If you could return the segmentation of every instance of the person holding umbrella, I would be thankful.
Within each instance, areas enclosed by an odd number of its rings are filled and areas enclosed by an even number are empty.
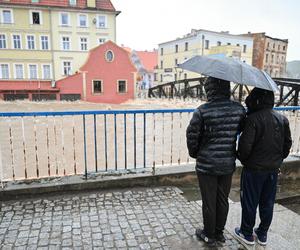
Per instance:
[[[196,236],[208,244],[215,244],[215,241],[225,242],[225,238],[223,232],[227,217],[229,205],[228,204],[228,197],[231,186],[232,175],[235,169],[236,153],[236,140],[241,128],[241,123],[245,116],[245,110],[241,104],[230,100],[230,82],[216,78],[208,77],[204,86],[207,96],[208,102],[198,107],[195,111],[186,131],[187,145],[190,157],[196,158],[196,171],[198,178],[203,202],[202,207],[204,229],[196,229]]]
[[[267,245],[267,235],[273,216],[273,208],[275,200],[277,179],[279,169],[284,159],[288,156],[292,143],[291,134],[288,119],[282,115],[273,110],[274,102],[274,92],[258,88],[254,88],[246,99],[246,103],[248,110],[248,115],[245,122],[245,126],[239,141],[238,152],[238,157],[243,165],[241,177],[241,195],[242,217],[241,226],[235,229],[235,235],[241,240],[247,244],[254,245],[253,229],[255,224],[256,212],[258,205],[259,207],[260,224],[254,231],[259,244],[263,245]]]
[[[203,203],[202,207],[204,230],[196,229],[196,236],[208,243],[214,243],[215,239],[224,243],[223,229],[225,225],[228,211],[228,195],[230,190],[232,174],[235,168],[236,150],[236,138],[243,127],[245,116],[245,111],[242,105],[230,100],[230,82],[253,86],[272,93],[279,90],[277,85],[267,73],[237,59],[212,55],[208,56],[195,56],[183,62],[179,67],[186,70],[209,76],[204,86],[209,101],[196,109],[191,120],[186,132],[188,150],[191,157],[196,158],[196,167]],[[268,104],[268,111],[260,111],[266,114],[269,120],[264,122],[264,118],[260,115],[260,120],[262,129],[260,134],[263,142],[265,135],[261,132],[270,129],[266,136],[270,138],[273,132],[281,135],[276,139],[269,138],[262,147],[258,146],[261,141],[244,133],[243,138],[250,138],[251,148],[246,139],[241,139],[240,158],[248,166],[254,164],[268,166],[266,160],[272,160],[271,169],[278,167],[281,163],[282,159],[287,156],[290,145],[288,125],[287,120],[281,116],[276,116],[272,109],[274,102],[274,93],[273,102]],[[251,203],[249,213],[252,217],[246,230],[242,223],[241,229],[237,228],[236,233],[238,237],[243,238],[243,233],[251,235],[251,226],[255,204]],[[263,153],[269,151],[267,142],[274,143],[269,148],[276,146],[278,151],[281,145],[285,149],[281,152],[271,151],[269,157]],[[270,221],[270,211],[268,214],[267,223],[257,231],[259,237],[265,235],[267,226]],[[248,120],[246,131],[251,131],[252,135],[258,135],[252,131],[256,129],[250,126]],[[257,147],[262,150],[257,157],[252,150]],[[265,109],[264,105],[259,108],[250,104],[250,110]],[[278,131],[283,123],[286,132]],[[284,145],[279,143],[281,138],[284,132]],[[275,126],[277,119],[282,119],[279,126]],[[253,102],[248,97],[248,104]],[[269,98],[261,100],[263,103]],[[246,154],[243,148],[247,148]],[[251,190],[248,195],[251,197]],[[259,160],[264,161],[259,164]]]

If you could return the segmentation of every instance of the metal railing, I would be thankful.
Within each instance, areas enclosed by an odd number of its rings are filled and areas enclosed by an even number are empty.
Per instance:
[[[0,182],[72,175],[83,175],[87,178],[89,173],[123,173],[146,169],[155,172],[155,167],[192,163],[193,159],[189,158],[186,143],[185,131],[194,109],[160,109],[156,110],[123,110],[91,111],[47,112],[0,113]],[[289,118],[293,139],[293,153],[298,153],[300,145],[300,118],[299,113],[300,107],[280,107],[275,109],[284,113]]]

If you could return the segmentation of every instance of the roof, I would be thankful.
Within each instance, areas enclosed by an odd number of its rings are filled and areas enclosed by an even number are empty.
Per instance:
[[[204,33],[208,33],[217,35],[221,36],[221,35],[229,37],[241,37],[244,39],[248,40],[252,40],[253,39],[249,36],[244,34],[243,35],[237,34],[230,34],[229,31],[220,31],[222,32],[213,31],[202,29],[197,29],[199,30],[193,29],[192,29],[190,33],[187,34],[182,37],[180,37],[176,39],[165,42],[160,43],[159,45],[161,45],[168,44],[168,43],[180,41],[185,40],[189,38],[197,36],[199,34]]]
[[[135,51],[135,52],[138,56],[142,64],[147,71],[151,71],[152,72],[157,64],[158,57],[158,53],[157,50],[155,51],[150,51],[152,52],[146,51]]]
[[[0,0],[0,4],[15,5],[37,6],[50,7],[63,7],[85,9],[94,9],[92,8],[88,8],[87,5],[87,0],[77,0],[77,2],[76,6],[73,6],[69,4],[69,0],[39,0],[38,2],[34,3],[30,0],[9,0],[11,1]],[[96,0],[96,7],[95,9],[101,10],[112,11],[116,11],[113,5],[110,0]]]
[[[253,33],[249,32],[246,34],[243,35],[253,36],[251,37],[259,35],[270,39],[279,41],[283,42],[288,43],[288,39],[275,38],[267,35],[266,34],[265,32],[261,32]]]

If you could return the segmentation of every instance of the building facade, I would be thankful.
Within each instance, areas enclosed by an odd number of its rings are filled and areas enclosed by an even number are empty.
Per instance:
[[[264,70],[272,76],[270,77],[282,77],[286,76],[286,60],[288,45],[288,39],[283,39],[273,38],[268,36],[264,33],[249,33],[245,35],[253,37],[254,44],[253,49],[253,66],[258,68]]]
[[[158,55],[158,68],[155,73],[157,74],[157,84],[174,81],[187,78],[199,77],[199,74],[194,73],[177,68],[177,65],[190,58],[196,55],[201,55],[218,54],[221,56],[231,56],[236,57],[237,55],[239,59],[251,65],[252,63],[252,58],[253,38],[245,35],[233,35],[228,32],[217,32],[205,30],[197,30],[193,29],[189,34],[175,40],[159,44]]]
[[[56,86],[59,90],[59,94],[57,95],[57,99],[64,100],[70,100],[79,99],[90,102],[109,103],[118,104],[134,98],[135,92],[136,69],[131,61],[130,53],[112,42],[109,41],[91,50],[87,60],[76,73],[58,81],[57,82]]]
[[[1,90],[1,94],[4,99],[9,98],[9,94],[20,94],[20,98],[27,98],[31,99],[35,92],[49,92],[49,90],[55,89],[55,81],[60,79],[77,71],[87,58],[89,50],[106,41],[111,40],[116,41],[116,17],[119,13],[114,7],[109,0],[0,0],[0,90],[5,88],[6,94]],[[35,91],[33,86],[38,86]],[[10,87],[8,90],[4,86]]]
[[[147,97],[147,90],[152,87],[153,87],[155,78],[155,76],[154,72],[156,68],[157,64],[157,59],[158,55],[157,50],[149,51],[139,51],[133,50],[131,53],[131,59],[138,71],[137,76],[137,93],[139,96],[142,94]]]

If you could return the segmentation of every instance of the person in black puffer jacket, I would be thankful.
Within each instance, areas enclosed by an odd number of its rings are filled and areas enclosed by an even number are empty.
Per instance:
[[[230,100],[230,82],[215,78],[209,77],[206,81],[204,86],[207,96],[208,102],[198,107],[195,111],[186,132],[187,144],[189,154],[192,158],[196,158],[196,170],[199,182],[203,203],[202,207],[204,230],[196,229],[196,236],[201,239],[210,244],[214,244],[215,240],[225,242],[223,232],[227,217],[228,211],[228,197],[231,185],[232,175],[235,169],[236,151],[236,140],[241,128],[241,124],[245,116],[245,110],[241,104]]]
[[[275,200],[278,171],[284,159],[288,156],[292,143],[291,134],[288,119],[282,115],[273,110],[274,102],[274,93],[263,89],[254,88],[250,94],[246,99],[246,104],[248,108],[248,116],[245,121],[245,126],[239,141],[238,153],[238,157],[244,167],[241,176],[241,194],[242,216],[241,227],[235,229],[235,234],[248,244],[254,244],[253,229],[255,223],[256,211],[258,204],[261,222],[258,228],[254,230],[258,238],[258,243],[266,246],[267,240],[267,233],[272,220],[273,212],[273,207]]]

